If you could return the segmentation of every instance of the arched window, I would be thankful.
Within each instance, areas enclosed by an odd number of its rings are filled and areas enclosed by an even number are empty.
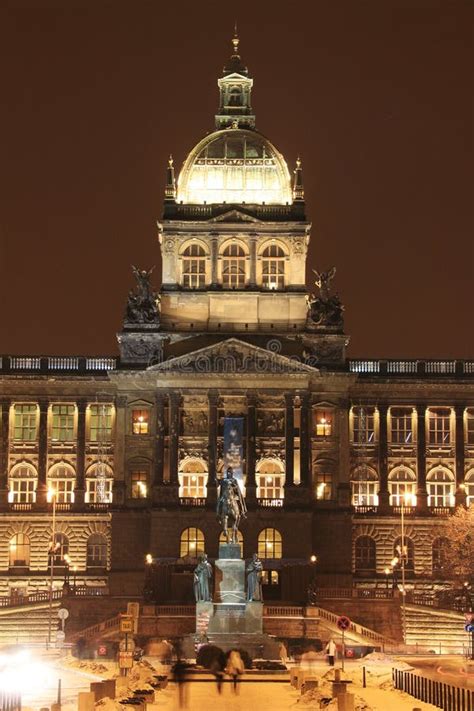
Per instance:
[[[246,275],[246,256],[244,250],[241,245],[234,243],[226,247],[223,253],[222,268],[222,283],[224,288],[232,288],[236,289],[245,287]]]
[[[60,566],[64,565],[65,557],[69,555],[69,540],[65,534],[61,533],[56,533],[54,537],[53,543],[52,547],[50,544],[49,557],[49,565],[51,562],[51,557],[53,551],[54,553],[54,566]]]
[[[73,467],[65,463],[60,463],[51,467],[48,476],[48,500],[52,500],[54,495],[56,498],[56,503],[74,503],[75,473]]]
[[[89,568],[93,567],[102,568],[106,568],[107,564],[107,542],[105,536],[98,534],[93,534],[88,538],[87,545],[87,567]]]
[[[8,499],[10,503],[23,503],[27,504],[34,503],[36,499],[37,477],[37,473],[34,467],[27,463],[20,463],[12,468],[9,478],[9,490]]]
[[[367,571],[374,572],[376,568],[376,541],[370,536],[365,535],[363,536],[359,536],[355,541],[355,572]]]
[[[184,529],[181,535],[180,546],[180,557],[190,557],[195,558],[205,550],[205,541],[203,532],[199,529],[194,527]]]
[[[182,283],[184,287],[193,288],[201,288],[205,286],[206,274],[206,255],[203,247],[197,244],[192,244],[185,249],[183,254],[182,265],[182,270],[183,278]]]
[[[467,506],[474,504],[474,469],[467,472],[465,479],[466,502]]]
[[[262,259],[262,284],[263,288],[273,290],[285,288],[285,254],[282,248],[276,244],[272,244],[263,250]]]
[[[434,540],[432,546],[432,569],[433,575],[441,576],[446,573],[446,565],[449,555],[449,540],[445,537],[439,537]]]
[[[208,476],[207,469],[203,460],[196,458],[187,458],[181,462],[179,476],[179,481],[180,485],[179,492],[180,499],[205,499],[207,496],[207,482]]]
[[[23,533],[18,533],[11,538],[9,544],[9,567],[29,567],[30,561],[30,541],[27,535]]]
[[[259,533],[258,540],[258,556],[262,559],[278,559],[282,557],[282,536],[278,530],[271,528],[265,528]]]
[[[393,554],[400,562],[403,554],[405,558],[405,570],[412,571],[414,570],[414,544],[412,539],[404,535],[403,550],[402,549],[402,541],[401,537],[397,538],[394,544]]]
[[[379,484],[377,474],[374,469],[365,465],[361,465],[354,470],[351,475],[352,501],[352,506],[374,506],[378,505],[378,492]]]
[[[228,99],[228,106],[241,106],[243,102],[242,91],[240,87],[235,86],[230,88]]]
[[[414,472],[406,467],[400,466],[391,471],[388,478],[388,486],[390,494],[390,504],[393,506],[412,506],[416,505],[416,476]]]
[[[284,485],[285,477],[282,464],[272,459],[264,459],[258,464],[257,473],[257,498],[277,502],[281,502],[284,498]]]
[[[240,530],[238,530],[237,535],[237,540],[238,544],[240,547],[240,552],[241,558],[243,555],[243,536]],[[227,543],[226,538],[224,532],[221,532],[219,538],[219,543],[220,545],[224,545]]]
[[[112,503],[113,471],[110,466],[101,461],[92,465],[87,472],[86,479],[86,488],[85,499],[86,503]]]
[[[451,507],[455,505],[454,488],[455,490],[454,475],[450,471],[442,467],[438,467],[430,471],[427,476],[428,506],[435,507]]]

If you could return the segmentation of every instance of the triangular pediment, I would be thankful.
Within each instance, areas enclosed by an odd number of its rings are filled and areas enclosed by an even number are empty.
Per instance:
[[[240,210],[234,208],[224,213],[210,219],[208,222],[220,223],[225,222],[243,222],[260,223],[260,220]]]
[[[288,357],[279,353],[280,341],[276,338],[270,339],[268,350],[245,342],[235,338],[229,338],[219,343],[196,350],[184,355],[171,358],[159,364],[151,366],[146,371],[161,372],[168,372],[188,374],[211,374],[216,373],[224,375],[228,374],[232,376],[240,374],[251,373],[265,375],[315,373],[318,369],[305,364],[295,357]]]

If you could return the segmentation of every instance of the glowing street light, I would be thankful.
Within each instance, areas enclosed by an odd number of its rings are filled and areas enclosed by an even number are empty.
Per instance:
[[[55,488],[49,486],[48,491],[48,500],[52,502],[52,536],[48,552],[50,559],[50,570],[49,593],[49,608],[48,631],[48,646],[51,645],[52,620],[53,610],[53,596],[54,574],[54,560],[57,548],[59,547],[59,542],[56,542],[56,533],[55,529],[56,523],[56,509],[57,493]]]

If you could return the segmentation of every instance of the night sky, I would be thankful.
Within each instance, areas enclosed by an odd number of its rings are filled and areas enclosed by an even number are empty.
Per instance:
[[[179,167],[190,149],[212,126],[218,98],[216,81],[230,52],[234,18],[238,21],[242,55],[254,79],[253,104],[259,129],[278,146],[292,170],[298,152],[302,156],[308,213],[313,225],[307,284],[311,285],[311,267],[337,266],[336,287],[346,306],[346,332],[351,335],[350,355],[373,357],[474,357],[473,300],[474,157],[473,153],[474,5],[473,1],[311,0],[234,2],[182,1],[4,2],[0,2],[0,307],[1,311],[0,354],[114,354],[128,290],[134,283],[129,264],[161,269],[155,221],[161,217],[166,161],[170,151]]]

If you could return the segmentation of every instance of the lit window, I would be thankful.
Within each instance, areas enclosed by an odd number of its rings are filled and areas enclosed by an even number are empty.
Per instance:
[[[278,559],[282,557],[282,538],[280,533],[278,530],[271,528],[265,528],[259,533],[258,540],[258,556],[262,559]]]
[[[466,474],[465,481],[465,487],[466,495],[467,499],[466,500],[467,506],[474,505],[474,469],[472,469]]]
[[[428,440],[430,445],[445,446],[449,446],[451,442],[451,412],[450,408],[429,408],[428,413]]]
[[[37,438],[38,411],[37,405],[31,404],[19,404],[14,406],[14,420],[13,437],[14,441],[25,442],[35,441]]]
[[[206,274],[206,255],[204,250],[199,244],[192,244],[184,250],[182,263],[183,279],[183,286],[190,288],[201,288],[205,286]]]
[[[204,464],[200,460],[194,459],[182,463],[182,467],[179,476],[180,487],[179,494],[179,498],[206,498],[207,494],[207,483],[208,475]]]
[[[94,567],[105,568],[107,564],[107,542],[104,536],[97,534],[93,534],[88,538],[87,545],[87,567],[89,568]]]
[[[434,507],[452,507],[455,503],[454,491],[455,487],[454,478],[453,474],[448,470],[442,468],[438,468],[429,472],[427,476],[428,505]]]
[[[107,465],[103,463],[99,463],[92,466],[87,473],[85,499],[86,503],[111,503],[112,501],[113,474],[111,468]]]
[[[257,499],[263,499],[280,500],[284,498],[284,485],[285,477],[281,466],[276,462],[269,460],[264,460],[259,463],[257,475]]]
[[[316,436],[319,437],[330,437],[332,433],[332,419],[331,414],[323,410],[315,410]]]
[[[28,567],[30,563],[30,541],[27,535],[23,533],[18,533],[11,538],[9,544],[9,567]]]
[[[379,485],[377,473],[372,468],[362,465],[357,468],[352,474],[351,478],[352,498],[352,506],[374,506],[378,505],[378,493]]]
[[[355,568],[356,572],[365,571],[375,571],[376,565],[376,541],[370,536],[359,536],[355,542]]]
[[[268,586],[279,586],[279,571],[273,570],[262,570],[262,576],[261,580],[263,585]]]
[[[390,494],[390,504],[393,506],[414,506],[416,502],[416,477],[413,471],[405,467],[397,467],[389,474],[388,481],[388,486]]]
[[[14,467],[11,471],[9,481],[9,490],[8,499],[10,503],[34,503],[36,498],[37,477],[35,468],[28,464],[21,464]]]
[[[91,442],[110,442],[112,438],[113,410],[113,406],[110,404],[92,404],[89,408],[89,438]]]
[[[316,472],[315,480],[316,492],[316,500],[332,500],[332,483],[333,477],[332,473],[324,470],[318,469]]]
[[[52,423],[51,436],[53,442],[70,442],[74,440],[75,405],[58,404],[52,406]]]
[[[466,426],[465,432],[465,436],[466,444],[470,445],[474,445],[474,409],[469,407],[466,411],[465,428]]]
[[[245,271],[246,261],[246,256],[242,247],[237,244],[232,244],[223,251],[222,270],[222,283],[225,288],[243,288],[245,285],[246,269]]]
[[[180,557],[190,557],[195,558],[204,552],[205,547],[204,534],[200,529],[192,527],[184,530],[181,535],[180,544]]]
[[[140,470],[132,471],[131,476],[131,494],[132,498],[137,499],[142,499],[147,497],[148,490],[147,483],[148,476],[146,471]]]
[[[353,443],[363,445],[372,444],[376,441],[375,432],[375,407],[364,407],[355,407],[352,409],[353,421]]]
[[[394,558],[398,558],[400,562],[402,559],[402,554],[404,558],[405,569],[410,571],[414,571],[414,544],[412,539],[404,535],[403,542],[403,549],[402,546],[402,541],[401,537],[397,538],[394,544],[393,552]]]
[[[66,464],[59,464],[53,466],[48,475],[48,501],[52,501],[54,496],[57,503],[74,503],[75,473],[71,466]]]
[[[390,415],[391,431],[390,436],[392,444],[404,445],[413,444],[413,412],[411,408],[390,408]]]
[[[132,430],[133,434],[140,435],[144,435],[148,434],[149,430],[149,411],[146,409],[133,409],[132,412]]]
[[[270,245],[263,251],[262,260],[262,286],[267,289],[273,290],[285,288],[285,254],[282,248],[277,245]]]

